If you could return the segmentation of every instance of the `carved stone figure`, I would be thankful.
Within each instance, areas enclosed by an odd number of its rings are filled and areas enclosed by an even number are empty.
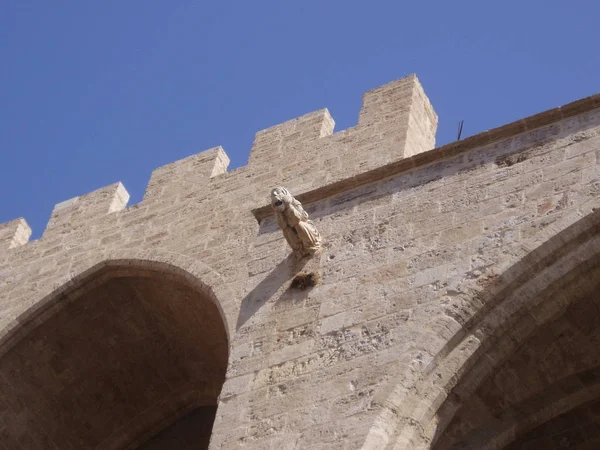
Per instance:
[[[271,192],[271,205],[275,213],[279,225],[282,230],[286,240],[297,256],[301,257],[313,254],[321,248],[321,236],[313,223],[308,219],[308,215],[303,208],[301,203],[291,195],[291,194],[285,187],[275,187]]]

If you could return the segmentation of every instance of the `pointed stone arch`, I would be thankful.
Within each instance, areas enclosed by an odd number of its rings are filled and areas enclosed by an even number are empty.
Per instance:
[[[45,293],[42,288],[33,303],[0,337],[0,369],[5,374],[0,390],[15,394],[3,399],[15,413],[7,428],[17,429],[24,422],[31,436],[25,438],[14,431],[12,439],[31,439],[22,444],[29,448],[83,448],[93,444],[93,448],[135,448],[182,418],[195,414],[201,420],[210,420],[207,439],[216,410],[217,400],[226,375],[232,331],[234,298],[224,281],[213,269],[187,256],[170,252],[118,250],[97,256],[57,280]],[[77,432],[70,433],[68,442],[61,442],[60,427],[81,427],[82,442],[76,443]],[[67,417],[69,410],[84,411],[80,418]],[[98,411],[98,417],[84,417],[91,411]],[[198,412],[209,407],[207,419]]]
[[[145,250],[123,249],[96,254],[57,278],[52,285],[42,288],[30,302],[31,306],[8,326],[0,330],[0,357],[21,336],[40,323],[64,306],[61,302],[65,295],[70,291],[82,280],[93,275],[105,267],[128,266],[143,268],[155,268],[163,270],[168,273],[180,276],[209,298],[217,307],[221,313],[230,342],[236,327],[230,324],[234,323],[233,308],[234,298],[232,292],[220,274],[207,265],[200,261],[183,254],[161,250]]]
[[[595,286],[591,271],[600,271],[600,211],[597,210],[552,236],[486,286],[464,295],[460,302],[477,305],[477,311],[469,317],[425,369],[415,377],[405,376],[410,381],[397,386],[383,404],[362,449],[392,448],[396,450],[411,448],[434,449],[446,429],[466,400],[500,364],[510,356],[527,337],[565,312],[578,298],[570,293],[569,286],[575,286],[588,294]],[[555,398],[538,399],[538,406],[533,407],[537,414],[530,414],[525,428],[529,429],[595,397],[598,392],[596,386],[584,386],[572,395],[571,402]],[[490,443],[486,447],[479,441],[477,448],[501,448],[525,430],[517,430],[516,419],[506,419],[487,425],[494,428],[496,435],[481,437]],[[588,368],[587,373],[595,373],[596,368]]]

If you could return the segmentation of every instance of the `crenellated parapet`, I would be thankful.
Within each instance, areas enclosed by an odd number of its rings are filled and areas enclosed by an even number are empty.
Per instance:
[[[364,93],[357,126],[334,133],[334,121],[327,109],[322,109],[257,132],[250,154],[248,165],[226,174],[230,159],[221,147],[216,147],[160,167],[152,172],[142,203],[138,207],[162,203],[175,205],[199,197],[206,199],[227,195],[243,185],[250,207],[248,212],[263,203],[265,186],[285,185],[300,194],[355,177],[362,173],[434,148],[437,117],[416,76],[411,75]],[[85,232],[92,222],[96,222],[104,216],[126,209],[129,195],[121,183],[116,183],[57,204],[54,209],[42,238],[66,236],[74,231]],[[0,244],[8,249],[26,243],[31,233],[25,222],[14,221],[0,226],[3,231]]]
[[[576,115],[596,105],[597,99],[587,99],[550,111],[434,149],[438,118],[417,77],[411,75],[364,93],[357,125],[334,133],[334,121],[327,109],[322,109],[257,132],[250,154],[248,165],[228,172],[229,158],[222,147],[216,147],[160,167],[153,171],[142,202],[133,209],[126,208],[129,195],[120,182],[57,204],[42,238],[61,239],[76,230],[82,238],[92,223],[97,224],[115,213],[102,228],[112,224],[147,223],[155,214],[155,209],[168,204],[171,214],[179,214],[178,221],[185,221],[189,210],[198,216],[199,228],[215,226],[209,216],[230,214],[229,203],[234,200],[237,205],[236,213],[261,220],[271,214],[267,194],[273,186],[287,186],[305,205],[357,185],[441,160],[471,148],[490,143]],[[28,241],[31,232],[23,218],[0,225],[0,250],[7,250],[23,245]],[[160,217],[161,224],[175,219]],[[121,214],[128,216],[120,219]]]
[[[355,159],[357,163],[378,164],[396,159],[408,157],[434,148],[438,120],[435,112],[415,74],[366,92],[363,97],[363,104],[359,115],[358,126],[333,134],[334,121],[326,108],[283,123],[257,133],[249,160],[249,166],[256,166],[282,158],[288,162],[311,161],[317,156],[321,159],[330,158],[341,155]]]

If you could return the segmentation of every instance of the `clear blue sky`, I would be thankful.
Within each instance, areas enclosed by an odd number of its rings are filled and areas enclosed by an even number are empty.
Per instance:
[[[140,201],[153,168],[221,144],[231,157],[231,169],[245,164],[256,131],[323,107],[329,108],[339,130],[355,125],[363,92],[413,72],[417,73],[440,118],[438,145],[455,140],[457,121],[465,119],[464,137],[599,92],[600,88],[600,0],[411,1],[286,1],[70,0],[6,0],[0,7],[0,223],[24,216],[34,230],[34,237],[41,235],[54,204],[121,180],[132,196],[130,205]]]

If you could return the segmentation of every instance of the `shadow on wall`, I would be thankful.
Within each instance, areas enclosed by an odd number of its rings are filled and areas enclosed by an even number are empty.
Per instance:
[[[308,263],[309,259],[298,260],[293,253],[291,253],[283,260],[251,291],[243,298],[236,326],[236,330],[238,330],[270,299],[282,288],[284,284],[293,279]],[[298,301],[298,297],[306,297],[308,291],[304,292],[297,292],[290,288],[283,292],[277,301],[290,300]]]

